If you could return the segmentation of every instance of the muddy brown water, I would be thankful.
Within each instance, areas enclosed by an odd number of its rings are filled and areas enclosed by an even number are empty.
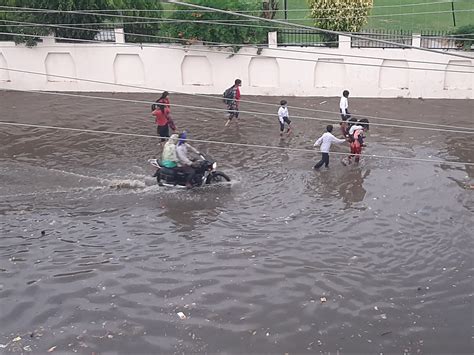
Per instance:
[[[46,352],[53,347],[57,353],[149,354],[158,353],[285,354],[306,353],[343,354],[469,354],[473,352],[473,191],[474,171],[473,167],[384,159],[364,158],[359,166],[342,167],[339,156],[331,155],[330,169],[315,172],[311,168],[320,153],[252,148],[226,145],[194,144],[198,149],[211,155],[232,179],[232,183],[189,191],[159,188],[151,176],[154,170],[146,161],[160,152],[156,139],[19,127],[0,126],[0,168],[0,352]],[[155,135],[148,105],[35,94],[0,92],[1,121],[6,121]],[[280,140],[276,116],[242,114],[239,126],[224,127],[224,113],[172,106],[178,128],[186,128],[191,138],[308,149],[324,130],[325,122],[294,119],[294,135]],[[473,135],[392,127],[371,126],[366,154],[474,162]],[[354,113],[473,128],[473,100],[350,99]],[[287,98],[290,106],[336,111],[338,98]],[[173,94],[171,103],[222,108],[221,101]],[[154,94],[93,94],[106,97],[153,100]],[[272,113],[278,108],[243,103],[241,109]],[[260,102],[276,103],[280,97],[245,97]],[[315,116],[339,122],[336,114],[311,113]],[[304,111],[290,108],[291,115],[309,115]],[[346,152],[348,146],[339,146],[333,151]],[[183,312],[187,319],[180,319],[177,312]]]

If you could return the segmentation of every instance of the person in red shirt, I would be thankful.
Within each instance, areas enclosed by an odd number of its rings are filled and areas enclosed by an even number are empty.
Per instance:
[[[232,88],[232,98],[229,100],[227,105],[227,109],[229,113],[228,120],[224,126],[228,126],[231,122],[233,118],[234,118],[238,119],[239,115],[239,105],[241,96],[239,87],[240,87],[242,83],[241,79],[236,79]]]
[[[166,104],[162,103],[158,103],[155,110],[151,113],[155,116],[155,121],[157,125],[157,133],[160,137],[164,138],[160,140],[162,144],[170,135],[169,129],[171,128],[174,131],[176,131],[176,127],[171,117],[171,112],[169,108]]]

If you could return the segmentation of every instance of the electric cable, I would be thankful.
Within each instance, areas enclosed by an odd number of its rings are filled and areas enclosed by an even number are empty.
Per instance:
[[[361,35],[357,35],[349,32],[336,31],[313,27],[277,20],[237,13],[230,11],[186,3],[175,0],[162,0],[165,2],[201,9],[209,10],[235,16],[248,18],[265,22],[277,23],[285,26],[301,28],[333,34],[339,34],[361,39],[370,40],[377,42],[394,45],[394,46],[404,48],[410,48],[446,55],[454,56],[464,58],[471,58],[460,54],[442,52],[432,49],[417,47],[410,45],[393,42],[375,38],[369,38]],[[41,9],[40,12],[51,13],[69,13],[87,15],[93,15],[98,13],[70,10],[59,10]],[[156,18],[151,18],[138,16],[99,14],[97,15],[125,18],[151,19],[156,20]],[[34,8],[24,7],[21,9],[32,10],[39,10]],[[0,8],[16,8],[11,6],[0,6]]]
[[[169,139],[169,138],[152,135],[100,130],[84,129],[56,126],[32,124],[0,121],[0,125],[43,129],[78,132],[96,134],[103,134],[141,138],[164,139]],[[187,138],[186,140],[192,142],[236,146],[254,148],[269,149],[315,153],[314,149],[285,147],[262,145],[257,144],[239,143],[219,141]],[[361,156],[367,158],[389,159],[398,160],[423,162],[457,166],[474,166],[474,162],[461,162],[420,158],[416,158],[393,156],[387,156],[372,154],[350,154],[356,156]],[[330,154],[348,156],[348,153],[338,152],[332,152]]]
[[[344,32],[324,29],[320,28],[307,26],[293,23],[289,23],[284,21],[272,19],[261,18],[261,20],[261,21],[286,25],[292,27],[316,30],[326,33],[336,35],[343,35],[355,38],[374,41],[382,43],[394,45],[394,46],[404,48],[411,48],[417,50],[435,53],[463,58],[472,59],[470,56],[440,51],[427,48],[418,47],[411,45],[401,44],[394,42],[373,38],[368,38],[364,36],[359,35],[348,32]],[[210,7],[186,3],[176,0],[163,0],[164,2],[200,9],[214,10],[216,12],[227,14],[232,14],[247,18],[260,19],[255,16],[244,14],[237,14],[234,12]]]
[[[182,13],[191,12],[195,12],[195,10],[177,9],[132,9],[77,9],[77,11],[84,11],[107,12],[120,12],[125,11],[132,12],[184,12]],[[372,10],[380,8],[400,8],[404,7],[425,6],[440,4],[451,4],[453,0],[443,0],[445,1],[440,1],[424,3],[412,3],[392,5],[378,5],[371,8]],[[259,11],[278,12],[307,12],[311,10],[308,8],[301,8],[297,9],[287,9],[265,10],[261,9],[257,10],[239,10],[235,12],[239,13],[250,13]],[[347,9],[356,10],[361,9],[365,9],[365,7],[348,6]],[[325,10],[337,10],[340,8],[329,8]],[[211,10],[200,10],[203,12],[214,12]],[[468,1],[461,1],[457,0],[456,2],[463,3]],[[14,7],[12,6],[4,6],[7,7]],[[11,10],[17,12],[17,10]]]
[[[376,59],[383,60],[391,60],[390,58],[382,57],[368,56],[344,54],[331,53],[302,50],[289,49],[285,48],[272,48],[267,45],[256,45],[256,47],[272,51],[279,50],[277,51],[287,50],[292,53],[317,54],[343,57],[368,59],[372,60]],[[4,20],[0,19],[0,21],[26,24],[33,26],[38,26],[55,27],[69,29],[90,31],[99,33],[104,30],[98,29],[85,28],[61,25],[16,21]],[[194,39],[152,35],[127,32],[123,32],[124,35],[140,37],[155,38],[180,41],[191,41]],[[241,44],[218,42],[206,41],[206,47],[214,47],[214,45],[218,47],[227,47]],[[407,59],[406,62],[413,63],[446,66],[447,64],[442,62],[424,61]],[[453,63],[449,65],[456,67],[473,68],[473,65],[471,65]],[[407,67],[396,67],[402,69]],[[428,68],[423,68],[426,70],[431,70]],[[24,35],[17,33],[11,33],[14,34]],[[129,43],[132,45],[137,43]],[[103,41],[97,41],[101,43]]]
[[[442,125],[443,128],[422,127],[416,126],[409,126],[380,123],[370,123],[370,125],[375,126],[396,128],[413,129],[448,133],[465,134],[474,134],[474,130],[470,130],[459,126],[460,130],[452,129],[447,125]],[[79,94],[37,91],[31,90],[18,90],[14,89],[10,91],[29,92],[40,94],[75,97],[113,101],[133,103],[153,104],[157,102],[139,100],[135,100],[115,98],[111,98]],[[177,104],[173,104],[173,106],[195,110],[218,112],[223,112],[228,113],[227,109],[216,108],[200,106]],[[304,116],[292,115],[291,117],[293,118],[309,120],[320,121],[329,123],[334,121],[334,118],[324,118]],[[275,117],[275,114],[271,113],[254,111],[239,110],[240,113],[243,113],[256,116],[266,116]],[[86,81],[90,81],[88,78]]]
[[[331,61],[326,58],[314,60],[314,59],[301,58],[277,56],[269,56],[260,54],[258,58],[266,58],[287,60],[309,62],[315,63],[318,62],[322,62],[330,64],[343,65],[363,66],[370,67],[379,67],[397,69],[431,71],[440,72],[447,73],[445,72],[471,74],[473,71],[466,71],[430,68],[422,67],[407,67],[392,65],[387,65],[363,63]],[[215,51],[201,48],[193,48],[156,43],[141,44],[129,43],[122,43],[121,46],[128,47],[149,47],[154,48],[158,47],[168,49],[178,49],[186,52],[189,51],[217,54]],[[104,41],[71,38],[55,36],[54,38],[73,42],[86,43],[99,43],[103,45]],[[43,36],[17,33],[0,32],[0,35],[7,35],[23,37],[36,38],[42,37]],[[255,57],[255,55],[244,53],[234,52],[229,54],[235,56]],[[460,64],[459,66],[472,68],[470,66]],[[304,52],[307,54],[312,54],[312,52]],[[457,66],[455,63],[453,66]]]

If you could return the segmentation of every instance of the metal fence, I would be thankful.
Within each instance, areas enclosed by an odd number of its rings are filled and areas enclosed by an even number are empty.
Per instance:
[[[78,29],[67,35],[72,39],[64,38],[57,38],[55,42],[62,43],[74,43],[81,42],[82,39],[85,42],[95,41],[106,42],[115,42],[115,29],[116,25],[112,24],[96,24],[98,25],[88,26],[82,30]],[[61,28],[52,27],[53,30],[58,37],[62,37],[61,32]]]
[[[278,30],[277,35],[278,44],[284,46],[323,46],[338,47],[338,35],[332,35],[310,30],[305,30],[281,29],[283,30]]]
[[[115,42],[116,39],[115,34],[115,28],[116,26],[112,24],[111,25],[101,24],[96,33],[94,40],[105,42]]]
[[[366,37],[364,39],[355,37],[351,37],[351,48],[399,48],[404,46],[402,45],[412,45],[412,34],[410,31],[398,30],[368,30],[358,33],[353,33],[353,34],[362,36]],[[392,43],[386,43],[379,41],[381,40],[385,41],[394,42]]]
[[[446,32],[426,31],[421,33],[421,47],[425,48],[436,49],[459,49],[463,47],[463,41],[458,41]]]

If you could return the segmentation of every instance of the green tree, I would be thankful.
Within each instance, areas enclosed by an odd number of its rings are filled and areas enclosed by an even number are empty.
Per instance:
[[[132,16],[141,16],[143,13],[132,10],[152,9],[160,10],[162,8],[160,2],[153,0],[0,0],[0,5],[34,8],[49,10],[74,11],[88,10],[85,12],[93,12],[104,10],[134,9],[127,11],[119,11],[96,14],[82,14],[67,12],[50,12],[44,11],[32,12],[22,11],[4,14],[0,19],[52,25],[60,25],[67,24],[71,27],[80,27],[85,29],[74,29],[61,27],[41,26],[29,26],[19,27],[7,22],[6,31],[10,33],[21,33],[31,35],[43,36],[53,32],[59,37],[89,40],[93,39],[97,34],[97,30],[105,24],[120,24],[124,22],[139,22],[140,19],[107,16],[103,14],[114,14]],[[159,23],[149,23],[145,24],[125,24],[125,32],[131,32],[141,34],[156,34],[159,29]],[[24,42],[28,45],[34,45],[39,38],[15,36],[15,42]],[[156,12],[145,13],[147,17],[160,18],[162,13]],[[142,37],[130,36],[131,40],[144,41]]]
[[[185,44],[193,41],[214,42],[220,42],[232,44],[259,44],[267,42],[267,33],[273,29],[254,26],[256,22],[239,22],[242,18],[238,16],[209,11],[189,11],[190,8],[185,6],[177,6],[176,10],[172,15],[173,19],[188,21],[190,22],[170,22],[162,26],[164,31],[169,37],[191,39],[191,41],[183,41]],[[245,13],[257,16],[262,16],[263,12],[262,0],[194,0],[193,4],[234,11],[251,11]],[[195,22],[192,21],[219,21],[226,24]],[[269,24],[261,22],[256,25],[263,26]],[[241,24],[247,26],[237,26]]]
[[[320,28],[337,31],[350,32],[358,32],[367,22],[367,18],[373,6],[373,0],[307,0],[310,8],[310,15],[314,20],[315,26]]]

